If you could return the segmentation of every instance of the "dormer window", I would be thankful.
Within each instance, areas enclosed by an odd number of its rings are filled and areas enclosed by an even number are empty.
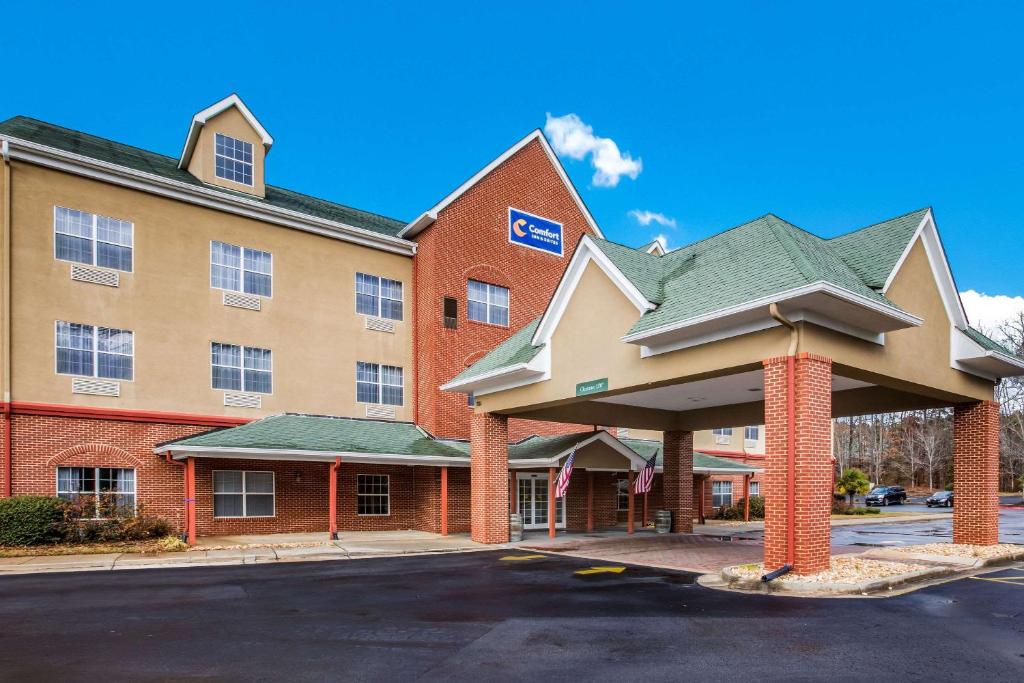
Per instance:
[[[215,139],[215,173],[217,177],[249,186],[253,186],[253,147],[251,143],[224,135],[216,132]]]

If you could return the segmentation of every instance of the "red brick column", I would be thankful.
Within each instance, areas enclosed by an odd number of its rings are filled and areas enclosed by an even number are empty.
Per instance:
[[[672,512],[672,531],[679,533],[693,533],[693,436],[691,431],[677,431],[664,432],[663,483],[664,489],[663,496],[665,507]]]
[[[470,420],[471,446],[471,537],[473,541],[488,544],[509,542],[509,515],[508,420],[506,416],[484,413],[473,413]]]
[[[984,401],[965,406],[955,406],[954,411],[954,522],[953,529],[954,543],[992,545],[998,543],[998,470],[1000,425],[999,420],[999,404],[991,401]]]
[[[801,352],[794,360],[794,437],[795,487],[793,568],[797,574],[811,574],[830,567],[831,457],[831,358]],[[765,568],[770,571],[789,563],[791,559],[788,551],[789,469],[788,373],[786,356],[764,360],[765,436]]]

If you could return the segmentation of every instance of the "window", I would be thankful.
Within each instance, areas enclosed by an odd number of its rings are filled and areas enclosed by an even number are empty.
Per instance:
[[[616,507],[617,511],[628,511],[629,503],[629,483],[628,479],[618,479],[616,482],[616,499],[617,503]]]
[[[358,313],[378,317],[401,321],[403,317],[403,286],[401,282],[385,278],[361,273],[356,273],[356,309]]]
[[[470,320],[508,327],[509,317],[509,289],[473,280],[468,280],[468,316]]]
[[[133,333],[130,331],[61,321],[57,321],[55,337],[57,373],[109,379],[133,380]]]
[[[403,369],[399,367],[383,365],[372,363],[357,362],[357,376],[356,380],[357,396],[357,402],[399,406],[403,405]]]
[[[760,495],[760,483],[756,481],[751,481],[749,484],[749,495],[752,497]]]
[[[237,246],[213,240],[211,244],[211,287],[269,297],[272,292],[272,253]]]
[[[732,428],[718,428],[712,430],[714,435],[716,444],[731,444]]]
[[[131,222],[61,207],[55,208],[55,255],[57,259],[131,272],[133,265],[133,226]]]
[[[123,468],[83,467],[58,467],[57,472],[57,496],[65,500],[78,501],[85,499],[82,503],[95,505],[95,518],[103,518],[118,514],[134,515],[136,507],[135,490],[135,470]]]
[[[385,516],[389,515],[389,475],[372,475],[358,474],[357,479],[357,514],[362,516],[367,515]]]
[[[271,394],[272,390],[272,359],[271,350],[213,342],[211,345],[212,385],[214,389],[220,389]]]
[[[744,432],[745,447],[755,447],[759,439],[759,426],[746,426]]]
[[[275,478],[273,472],[261,471],[213,471],[214,499],[214,517],[275,517]]]
[[[712,481],[712,507],[727,507],[732,505],[732,481]]]
[[[444,297],[443,302],[443,321],[444,327],[451,329],[457,329],[458,324],[457,320],[458,312],[458,299],[451,297]]]
[[[215,173],[216,177],[251,186],[253,185],[253,145],[248,142],[230,137],[216,132],[215,137]]]

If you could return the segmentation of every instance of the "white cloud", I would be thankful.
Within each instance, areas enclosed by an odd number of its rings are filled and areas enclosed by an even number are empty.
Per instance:
[[[636,180],[642,169],[642,159],[633,159],[629,153],[622,153],[616,143],[609,138],[594,136],[592,127],[584,123],[578,115],[571,113],[556,118],[547,112],[544,131],[557,154],[581,161],[589,154],[595,171],[592,181],[595,186],[604,187],[616,187],[622,175]]]
[[[1024,311],[1024,297],[1018,296],[1014,297],[1003,295],[989,295],[972,290],[967,290],[960,295],[969,319],[972,325],[989,331],[996,331],[1002,323]]]
[[[635,209],[628,212],[628,215],[633,218],[642,226],[648,226],[653,222],[665,227],[674,229],[678,226],[675,218],[668,217],[661,213],[644,210]]]

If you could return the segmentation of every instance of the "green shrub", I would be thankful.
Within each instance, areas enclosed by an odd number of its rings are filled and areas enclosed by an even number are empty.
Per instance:
[[[100,519],[89,518],[95,514],[94,499],[79,499],[75,505],[69,506],[69,513],[66,517],[65,527],[67,540],[74,542],[87,542],[91,541],[106,542],[135,541],[165,537],[173,532],[169,522],[161,518],[147,515],[143,507],[139,506],[135,511],[113,508],[103,510],[104,517]]]
[[[17,496],[0,500],[0,546],[27,546],[48,544],[59,542],[63,535],[63,524],[65,516],[65,503],[60,498],[41,496]]]
[[[837,515],[853,515],[858,516],[876,514],[880,514],[880,510],[876,508],[862,507],[855,507],[844,501],[833,501],[832,510],[832,514]]]
[[[745,499],[741,499],[731,506],[720,508],[715,518],[723,520],[743,520],[745,517]],[[751,496],[750,501],[750,520],[764,520],[764,498],[761,496]]]

